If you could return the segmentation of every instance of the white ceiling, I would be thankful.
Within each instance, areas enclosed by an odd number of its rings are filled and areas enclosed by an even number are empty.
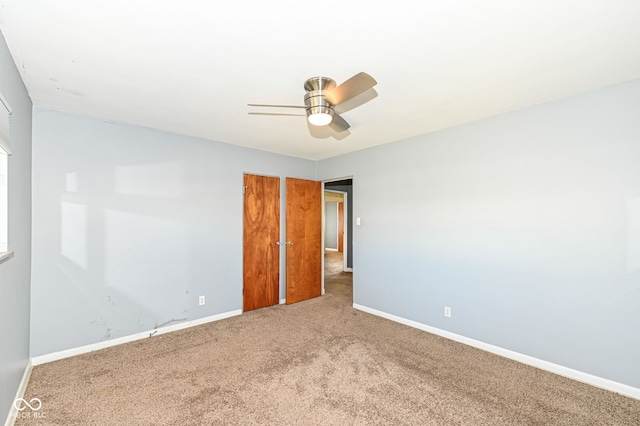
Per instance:
[[[313,1],[287,0],[237,0],[232,2],[148,0],[0,0],[0,26],[35,106],[71,112],[310,159],[321,159],[422,134],[602,87],[640,78],[640,3],[636,0],[471,0],[433,1],[399,0],[387,2],[336,0]],[[319,75],[332,77],[338,84],[362,70],[378,80],[373,99],[341,115],[353,126],[346,135],[311,130],[304,117],[249,115],[248,103],[303,104],[305,79]]]

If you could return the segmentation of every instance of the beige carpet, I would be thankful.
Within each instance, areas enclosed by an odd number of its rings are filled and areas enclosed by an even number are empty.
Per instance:
[[[351,275],[340,271],[341,263],[328,262],[326,296],[289,306],[277,306],[249,312],[240,316],[35,367],[25,396],[27,400],[36,397],[42,401],[41,413],[46,417],[18,419],[19,425],[387,425],[640,425],[640,401],[602,390],[355,310],[351,306]]]

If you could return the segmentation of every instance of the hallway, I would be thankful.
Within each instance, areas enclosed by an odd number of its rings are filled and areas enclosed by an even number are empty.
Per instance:
[[[341,252],[325,250],[324,278],[325,288],[325,293],[330,293],[339,297],[344,298],[344,302],[350,306],[353,304],[353,289],[352,284],[353,272],[344,272],[343,253]]]

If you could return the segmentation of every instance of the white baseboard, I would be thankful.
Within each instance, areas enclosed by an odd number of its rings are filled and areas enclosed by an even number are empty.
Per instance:
[[[325,246],[325,250],[328,251],[334,252],[338,252],[338,249],[336,248],[326,248]]]
[[[348,267],[343,270],[346,272],[353,272],[353,268]]]
[[[25,392],[29,381],[33,366],[32,360],[30,359],[27,364],[21,381],[15,395],[14,401],[20,398],[23,398]],[[8,416],[5,422],[5,426],[13,426],[18,415],[18,411],[15,407],[14,403],[12,403]]]
[[[52,353],[34,357],[31,360],[33,366],[39,365],[82,354],[87,353],[106,348],[167,333],[224,319],[242,314],[242,310],[235,310],[203,318],[172,325],[113,339],[93,344]]]
[[[282,298],[284,299],[280,299],[280,304],[286,304],[286,298]]]
[[[353,303],[353,307],[359,310],[428,332],[461,343],[489,352],[544,370],[594,386],[640,400],[640,389],[607,379],[556,364],[523,354],[476,340],[460,335],[390,314],[371,308]]]

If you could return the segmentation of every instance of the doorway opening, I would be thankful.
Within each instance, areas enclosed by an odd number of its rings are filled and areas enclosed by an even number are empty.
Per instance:
[[[353,234],[352,229],[353,219],[352,194],[353,178],[344,178],[338,180],[324,181],[324,193],[323,248],[324,254],[323,283],[324,291],[348,298],[348,303],[353,305]]]

